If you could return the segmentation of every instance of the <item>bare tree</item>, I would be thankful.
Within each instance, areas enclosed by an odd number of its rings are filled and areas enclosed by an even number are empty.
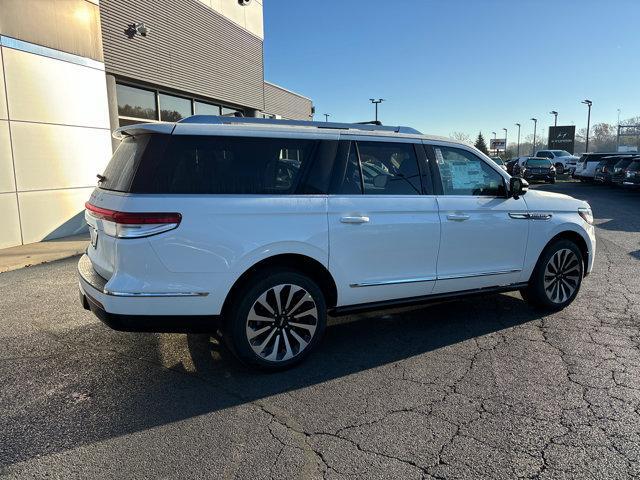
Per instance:
[[[463,132],[459,132],[457,131],[450,134],[450,137],[458,141],[467,143],[471,143],[472,141],[471,136]]]

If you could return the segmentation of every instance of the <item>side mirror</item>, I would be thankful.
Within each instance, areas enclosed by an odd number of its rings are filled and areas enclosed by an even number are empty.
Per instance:
[[[385,189],[387,185],[388,181],[388,175],[381,174],[374,177],[373,182],[375,187],[378,188]]]
[[[516,199],[523,195],[528,191],[529,183],[522,178],[518,177],[511,177],[510,182],[509,188],[510,196]]]

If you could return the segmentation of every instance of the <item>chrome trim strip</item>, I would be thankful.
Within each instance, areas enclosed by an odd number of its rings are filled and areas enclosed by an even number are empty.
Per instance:
[[[0,46],[42,56],[75,64],[105,71],[104,63],[88,58],[35,44],[5,36],[0,36]]]
[[[509,212],[509,217],[513,219],[529,219],[529,214],[527,213]]]
[[[422,282],[433,281],[437,280],[437,277],[434,276],[430,277],[420,277],[404,279],[398,279],[382,281],[373,281],[356,283],[350,284],[350,287],[354,288],[375,286],[392,285],[398,284],[417,283]]]
[[[508,269],[510,270],[494,271],[479,273],[475,273],[461,274],[438,276],[436,280],[446,280],[467,278],[489,276],[500,275],[504,274],[517,273],[523,271],[520,269]]]
[[[121,297],[133,297],[137,298],[144,297],[148,298],[169,297],[195,297],[208,296],[210,292],[119,292],[111,291],[105,288],[103,291],[104,294],[112,296]]]
[[[552,214],[550,213],[529,213],[529,218],[533,220],[548,220],[552,218]]]
[[[518,273],[522,271],[521,269],[508,269],[510,270],[495,271],[480,273],[459,274],[430,277],[420,277],[408,279],[400,279],[381,281],[375,281],[354,283],[350,284],[350,287],[354,288],[376,286],[393,285],[398,284],[415,283],[431,281],[457,279],[477,277],[490,276],[514,273]]]

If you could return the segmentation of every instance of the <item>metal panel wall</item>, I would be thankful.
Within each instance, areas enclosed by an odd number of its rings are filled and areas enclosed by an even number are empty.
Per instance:
[[[279,115],[286,119],[309,120],[312,118],[312,100],[265,81],[264,86],[265,106],[264,110],[266,113]]]
[[[196,0],[102,0],[100,4],[104,55],[107,72],[119,76],[229,103],[262,110],[264,105],[263,90],[263,41]],[[150,31],[147,37],[128,38],[124,32],[128,25],[136,22],[144,22]]]

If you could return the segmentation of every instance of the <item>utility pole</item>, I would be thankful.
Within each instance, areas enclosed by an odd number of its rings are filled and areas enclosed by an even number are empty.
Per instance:
[[[536,118],[531,118],[531,119],[534,123],[534,134],[533,139],[532,154],[530,155],[534,156],[535,152],[536,140],[537,120]]]
[[[521,156],[520,155],[520,133],[521,125],[520,123],[516,123],[514,124],[518,127],[517,146],[517,157]]]
[[[494,141],[494,155],[497,156],[497,146],[495,141],[496,139],[496,132],[492,132]]]
[[[590,121],[590,117],[591,107],[593,102],[590,100],[586,99],[581,102],[581,103],[586,104],[588,107],[588,112],[587,129],[586,138],[585,153],[588,153],[589,145],[589,139]]]
[[[505,151],[504,149],[505,156],[506,158],[507,146],[507,128],[503,128],[503,129],[505,133]]]
[[[380,98],[376,100],[376,99],[371,98],[370,101],[371,103],[375,105],[375,121],[378,122],[378,105],[381,103],[385,101],[385,99]]]

